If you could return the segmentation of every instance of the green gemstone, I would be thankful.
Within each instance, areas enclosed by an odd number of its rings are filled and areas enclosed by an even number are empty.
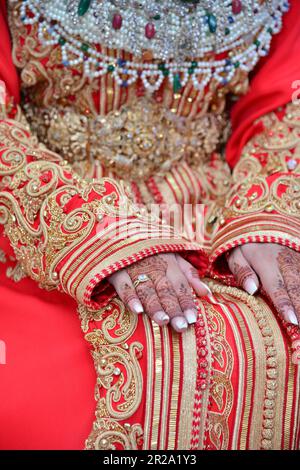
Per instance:
[[[157,21],[158,20],[160,20],[161,16],[159,14],[155,14],[157,15],[153,16],[153,19]]]
[[[217,29],[217,20],[216,16],[212,14],[208,14],[207,16],[208,24],[209,29],[211,33],[215,33]]]
[[[165,69],[165,63],[159,63],[158,65],[158,69],[162,71],[166,70]]]
[[[258,48],[259,47],[261,43],[260,42],[257,38],[254,42],[254,46],[255,44]]]
[[[182,87],[180,80],[180,78],[179,74],[175,74],[174,76],[173,85],[173,89],[174,93],[176,93],[180,91]]]
[[[81,48],[81,49],[83,52],[87,52],[89,48],[89,45],[85,43],[82,43]]]
[[[188,69],[188,74],[191,75],[194,73],[194,69],[195,68],[191,67],[189,68]]]
[[[267,30],[268,33],[273,34],[273,30],[270,26]]]
[[[66,39],[61,36],[58,41],[60,45],[64,45],[66,43]]]
[[[192,61],[191,63],[191,67],[194,68],[195,68],[199,65],[198,64],[196,61]]]
[[[84,16],[85,14],[88,10],[91,4],[91,0],[80,0],[78,7],[77,14],[78,12],[78,16]]]
[[[229,28],[225,28],[225,35],[229,35],[230,33],[230,29]]]
[[[166,77],[169,75],[169,70],[168,69],[164,69],[162,72],[165,78]]]
[[[113,72],[115,70],[115,66],[111,64],[110,65],[109,64],[107,68],[108,72]]]
[[[239,68],[240,64],[240,62],[238,61],[234,63],[234,67],[237,68]]]

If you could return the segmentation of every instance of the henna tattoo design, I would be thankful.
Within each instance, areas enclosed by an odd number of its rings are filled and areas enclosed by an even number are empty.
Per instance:
[[[236,281],[237,282],[239,286],[244,286],[245,282],[247,279],[252,277],[253,273],[251,269],[247,266],[242,266],[238,263],[235,261],[234,261],[232,266]]]
[[[177,294],[172,284],[168,278],[168,269],[172,269],[164,256],[154,256],[145,259],[129,267],[127,271],[134,283],[140,274],[146,274],[151,280],[152,289],[150,289],[148,281],[138,285],[136,289],[141,301],[144,305],[145,309],[152,315],[156,312],[159,304],[159,310],[164,310],[172,318],[179,316],[183,316],[182,308],[195,308],[191,293],[186,286],[182,283],[182,289]],[[198,274],[195,268],[195,270],[198,279]]]
[[[191,289],[189,289],[188,285],[182,282],[179,287],[177,295],[178,295],[179,303],[183,311],[186,310],[190,309],[195,310],[195,305],[192,298],[191,293]]]
[[[121,286],[121,296],[125,304],[127,304],[127,305],[132,301],[136,299],[136,295],[134,290],[132,288],[128,283],[126,283]]]
[[[295,251],[285,247],[279,251],[277,258],[278,265],[282,276],[284,281],[285,287],[288,293],[298,319],[298,323],[300,324],[300,259],[300,254]]]

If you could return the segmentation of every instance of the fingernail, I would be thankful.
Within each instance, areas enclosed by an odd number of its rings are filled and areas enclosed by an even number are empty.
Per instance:
[[[160,312],[156,312],[153,316],[153,320],[157,323],[164,325],[168,323],[169,321],[169,317],[165,312],[161,311]]]
[[[177,317],[172,320],[172,325],[174,329],[178,332],[182,332],[186,330],[188,328],[188,324],[186,320],[184,318],[180,317]]]
[[[128,303],[129,306],[132,311],[137,314],[140,314],[144,312],[143,306],[142,306],[141,302],[137,301],[138,300],[134,300]]]
[[[197,319],[197,312],[195,310],[191,309],[188,309],[184,311],[185,316],[188,323],[188,324],[192,324],[196,323]]]
[[[294,311],[290,309],[290,311],[289,309],[287,313],[288,321],[288,322],[294,324],[294,325],[298,325],[298,321],[296,315]]]
[[[256,292],[258,288],[256,284],[253,279],[249,278],[244,282],[244,288],[248,293],[248,294],[252,295]]]
[[[213,299],[213,295],[211,289],[207,286],[206,285],[207,290],[208,294],[207,292],[207,296],[211,301]]]

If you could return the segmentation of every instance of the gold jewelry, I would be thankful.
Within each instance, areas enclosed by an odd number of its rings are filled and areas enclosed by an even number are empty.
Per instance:
[[[134,282],[134,287],[136,287],[141,283],[146,282],[151,280],[149,276],[146,274],[140,274],[136,280]]]

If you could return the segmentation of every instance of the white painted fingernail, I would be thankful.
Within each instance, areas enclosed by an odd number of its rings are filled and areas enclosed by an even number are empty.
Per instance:
[[[205,284],[203,282],[203,284],[207,291],[207,295],[208,297],[212,297],[212,292],[210,288]]]
[[[188,309],[184,311],[184,312],[186,319],[189,324],[193,324],[196,323],[197,319],[197,313],[194,311],[196,310]]]
[[[134,300],[128,303],[129,306],[132,311],[137,314],[140,314],[144,312],[143,306],[142,306],[141,302],[137,301],[138,300]]]
[[[256,292],[258,288],[256,284],[253,279],[249,278],[244,282],[244,288],[248,293],[248,294],[252,295]]]
[[[287,313],[288,321],[288,322],[294,325],[298,325],[298,321],[296,315],[294,311],[290,309],[290,311],[289,309]]]
[[[165,312],[161,311],[160,312],[156,312],[153,316],[153,320],[158,323],[167,324],[169,321],[169,317]]]
[[[213,295],[211,289],[206,285],[204,286],[206,287],[208,294],[207,292],[207,297],[211,300],[213,300]]]
[[[175,331],[181,332],[185,331],[188,327],[188,323],[187,322],[184,318],[180,317],[177,317],[172,320],[172,326],[177,330]]]

